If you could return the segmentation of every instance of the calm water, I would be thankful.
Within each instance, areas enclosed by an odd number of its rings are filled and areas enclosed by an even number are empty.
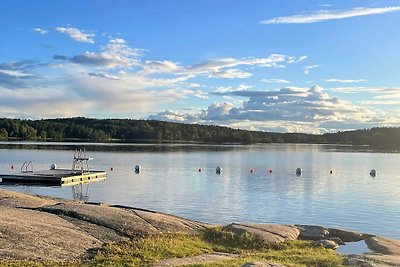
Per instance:
[[[34,145],[12,145],[0,142],[0,173],[11,173],[10,165],[14,164],[17,170],[23,162],[32,160],[36,170],[47,169],[51,163],[55,163],[60,167],[70,167],[74,148],[86,147],[93,160],[91,168],[108,170],[108,179],[104,182],[90,184],[89,201],[126,205],[162,211],[197,220],[213,223],[245,222],[299,224],[317,224],[358,230],[400,239],[400,154],[372,152],[362,148],[325,145],[270,145],[230,146],[168,145],[96,145],[80,144],[80,146],[56,144],[50,146]],[[3,186],[5,188],[30,193],[73,198],[72,187]],[[140,164],[143,171],[136,175],[133,170],[136,164]],[[298,166],[304,170],[302,176],[295,176],[295,170]],[[218,165],[224,169],[221,175],[216,175],[215,169]],[[377,176],[372,178],[369,174],[370,169],[377,169]]]

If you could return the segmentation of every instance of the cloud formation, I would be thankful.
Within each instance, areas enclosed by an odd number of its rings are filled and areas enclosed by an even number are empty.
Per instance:
[[[328,82],[345,83],[356,83],[368,81],[365,79],[336,79],[332,78],[330,79],[326,79],[323,81]]]
[[[95,34],[91,33],[86,33],[76,28],[68,27],[70,28],[61,27],[57,27],[54,29],[58,32],[65,34],[67,34],[69,37],[78,42],[82,42],[87,43],[94,44],[94,39]]]
[[[243,71],[239,69],[229,69],[225,70],[220,70],[209,74],[209,77],[218,78],[225,78],[232,79],[237,78],[242,79],[251,77],[252,75],[251,73]]]
[[[304,72],[304,74],[307,74],[305,75],[309,74],[310,70],[316,68],[320,67],[320,65],[309,65],[311,66],[307,66],[303,68]]]
[[[17,61],[6,63],[0,64],[0,86],[4,86],[6,88],[25,88],[28,86],[27,81],[38,77],[36,74],[32,73],[33,68],[38,64],[34,61],[24,60],[26,61]]]
[[[101,48],[102,52],[100,53],[90,52],[86,52],[83,54],[73,56],[69,60],[74,63],[79,64],[99,67],[103,67],[111,69],[120,68],[127,68],[138,65],[139,59],[140,54],[139,49],[132,48],[127,45],[125,40],[121,38],[116,38],[110,40],[107,45]],[[57,59],[61,58],[59,55]]]
[[[193,65],[182,69],[183,73],[195,75],[206,75],[210,77],[217,78],[249,78],[252,74],[248,72],[238,69],[238,67],[246,66],[271,68],[275,68],[284,67],[286,62],[288,64],[295,63],[303,60],[306,58],[302,57],[298,58],[290,56],[278,54],[271,54],[271,56],[259,58],[255,57],[237,58],[230,58],[212,59],[199,63]]]
[[[262,79],[261,82],[270,83],[285,84],[287,84],[292,83],[290,81],[282,79]]]
[[[361,93],[371,95],[371,100],[365,100],[360,102],[360,104],[365,105],[386,105],[391,106],[398,105],[400,100],[400,88],[394,87],[338,87],[330,89],[335,92],[338,92],[346,94],[357,94]]]
[[[242,122],[244,125],[257,125],[257,129],[263,129],[262,124],[269,125],[274,124],[274,128],[279,124],[293,126],[288,128],[299,130],[300,126],[313,132],[320,131],[328,131],[333,129],[331,128],[320,129],[322,124],[338,127],[343,123],[357,123],[359,124],[368,123],[377,119],[373,113],[366,108],[352,104],[335,97],[331,97],[323,92],[323,88],[316,86],[308,88],[289,87],[274,91],[234,90],[230,91],[214,92],[218,95],[225,95],[249,98],[240,106],[236,106],[232,103],[228,102],[214,102],[205,110],[200,113],[191,113],[189,117],[184,113],[169,111],[167,113],[163,112],[152,116],[151,119],[168,119],[167,114],[174,114],[174,120],[190,122],[196,120],[205,123],[214,123],[239,126]]]
[[[49,31],[39,28],[34,28],[32,31],[39,34],[43,35],[48,33]]]
[[[291,81],[275,78],[263,79],[259,77],[269,77],[268,68],[277,68],[290,67],[307,59],[307,56],[296,57],[289,55],[276,54],[248,57],[232,57],[212,58],[193,64],[186,64],[166,59],[160,60],[148,57],[143,49],[132,47],[124,38],[108,38],[106,43],[96,49],[70,54],[54,54],[51,62],[21,61],[0,63],[0,113],[12,117],[55,117],[75,116],[148,118],[183,122],[227,125],[237,128],[268,130],[317,132],[337,129],[344,125],[367,125],[384,121],[397,121],[393,119],[389,120],[387,115],[377,116],[365,105],[355,105],[324,93],[321,87],[315,86],[310,88],[294,87],[286,87],[276,91],[266,90],[257,90],[257,84],[251,84],[250,77],[255,76],[258,81],[275,84],[290,84]],[[358,90],[369,90],[375,96],[369,101],[396,101],[400,99],[387,99],[385,92],[374,93],[371,87]],[[81,41],[91,43],[94,36],[78,31],[85,35]],[[302,69],[307,73],[320,65],[308,65]],[[349,82],[353,80],[326,79],[332,82]],[[179,106],[179,110],[171,110],[171,106]],[[345,89],[333,88],[335,93]],[[61,32],[68,34],[68,29],[64,28]],[[245,82],[237,83],[239,79]]]
[[[371,8],[363,7],[359,7],[347,10],[323,10],[302,14],[282,17],[278,17],[266,20],[259,22],[262,24],[298,24],[313,23],[325,21],[330,20],[335,20],[368,15],[381,14],[392,12],[400,11],[400,6],[394,6],[392,7],[375,7]]]

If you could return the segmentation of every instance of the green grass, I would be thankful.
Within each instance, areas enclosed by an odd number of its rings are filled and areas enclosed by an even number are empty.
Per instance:
[[[159,260],[171,258],[181,258],[215,252],[226,252],[238,254],[238,258],[205,264],[189,265],[202,267],[215,266],[240,266],[246,262],[262,261],[280,263],[287,266],[313,266],[324,267],[343,266],[343,257],[330,250],[315,246],[311,242],[299,241],[294,241],[270,247],[255,237],[247,233],[239,236],[222,228],[213,228],[202,234],[197,235],[169,234],[160,235],[123,243],[106,244],[101,248],[90,253],[92,255],[87,259],[63,263],[57,262],[10,261],[6,260],[0,261],[0,266],[20,267],[21,266],[37,267],[50,266],[66,266],[70,267],[79,266],[151,266]]]
[[[122,243],[118,244],[109,244],[102,247],[90,261],[86,262],[90,265],[94,265],[99,264],[107,266],[109,265],[128,266],[150,266],[159,260],[170,258],[180,258],[208,253],[212,253],[212,245],[206,242],[199,236],[193,236],[178,234],[167,234],[141,239],[135,242]]]

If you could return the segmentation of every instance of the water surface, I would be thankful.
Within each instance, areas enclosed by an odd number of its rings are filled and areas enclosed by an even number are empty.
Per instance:
[[[162,211],[193,219],[212,223],[249,222],[260,223],[315,224],[356,230],[400,239],[400,154],[369,151],[368,147],[359,147],[327,145],[298,145],[292,144],[246,145],[181,145],[67,144],[59,143],[48,145],[33,143],[0,143],[0,173],[11,173],[10,165],[15,165],[17,171],[24,161],[33,161],[35,170],[48,169],[51,163],[55,163],[60,167],[71,167],[74,148],[86,147],[94,161],[90,163],[93,169],[108,170],[108,179],[104,182],[90,184],[89,201],[126,205]],[[2,186],[1,187],[22,192],[72,198],[72,187]],[[142,168],[141,174],[135,174],[134,167],[138,163]],[[221,176],[215,173],[216,166],[221,166],[223,170]],[[369,174],[371,169],[377,169],[377,176],[372,178]],[[303,169],[302,176],[296,176],[295,171],[299,167]]]

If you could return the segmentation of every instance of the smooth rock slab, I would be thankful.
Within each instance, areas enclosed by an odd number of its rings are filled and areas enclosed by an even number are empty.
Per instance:
[[[207,228],[211,226],[211,225],[204,223],[193,221],[176,216],[159,212],[150,211],[148,210],[138,209],[127,207],[122,208],[129,212],[133,212],[134,214],[142,219],[163,233],[182,233],[191,234],[196,233]]]
[[[74,218],[86,222],[108,228],[118,233],[119,235],[132,238],[137,237],[143,237],[148,235],[162,233],[159,230],[133,213],[119,208],[114,208],[104,205],[98,205],[78,203],[60,203],[56,205],[40,207],[39,210],[43,212],[55,214]]]
[[[35,208],[46,205],[53,205],[57,203],[57,200],[52,198],[25,194],[17,192],[1,189],[0,190],[0,206],[9,207],[26,207]]]
[[[101,246],[102,243],[97,239],[57,216],[32,210],[8,208],[9,207],[0,207],[0,258],[13,259],[26,259],[65,260],[77,258],[81,257],[89,249]]]
[[[134,238],[163,233],[194,233],[206,228],[207,224],[203,224],[178,217],[161,213],[125,207],[115,207],[102,204],[87,204],[76,202],[68,202],[50,206],[44,206],[39,208],[40,211],[51,213],[66,217],[70,217],[85,222],[107,228],[115,232],[124,237]]]
[[[393,239],[374,236],[368,236],[364,239],[369,249],[373,250],[372,251],[388,255],[396,255],[400,256],[400,241],[398,240]]]
[[[0,259],[42,259],[59,261],[80,258],[91,249],[100,247],[107,242],[119,242],[155,234],[166,233],[196,233],[200,230],[207,228],[209,225],[162,213],[124,207],[114,207],[103,204],[90,204],[74,201],[35,196],[4,190],[0,190]]]
[[[300,232],[294,226],[290,226],[271,224],[237,224],[233,223],[224,227],[224,229],[231,231],[239,236],[248,233],[252,234],[256,238],[261,240],[267,245],[271,245],[281,243],[290,240],[296,239]]]

